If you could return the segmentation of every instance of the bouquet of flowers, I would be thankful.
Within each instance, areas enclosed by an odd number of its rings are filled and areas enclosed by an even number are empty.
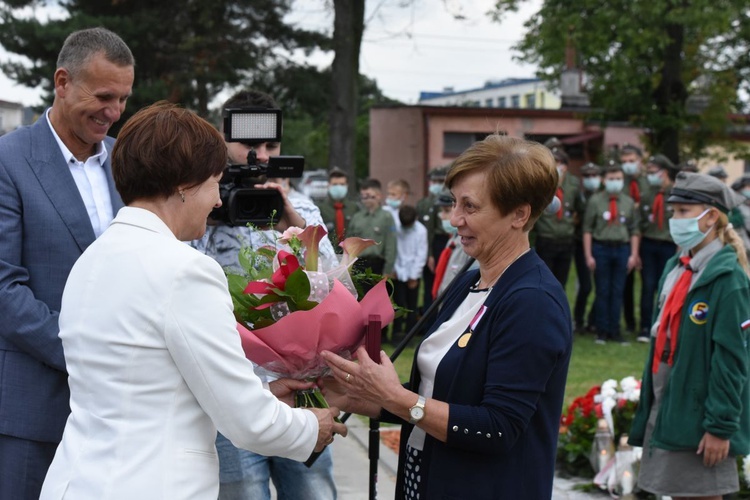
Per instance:
[[[359,238],[348,238],[340,244],[344,251],[341,263],[328,269],[323,269],[318,252],[319,241],[328,234],[322,226],[309,226],[304,229],[293,227],[284,232],[278,242],[278,248],[266,247],[255,250],[246,246],[240,252],[239,260],[244,273],[227,275],[239,331],[246,356],[260,367],[277,376],[312,379],[324,375],[328,369],[319,354],[324,349],[345,356],[352,353],[363,343],[367,324],[371,316],[377,317],[383,327],[393,321],[394,311],[383,279],[359,300],[350,270],[360,252],[376,242]],[[328,407],[318,389],[298,395],[298,406]]]
[[[618,382],[613,379],[607,380],[600,385],[594,386],[585,395],[575,399],[562,417],[558,449],[558,460],[563,469],[572,475],[591,477],[601,469],[598,459],[592,451],[595,447],[595,442],[600,419],[604,424],[602,429],[609,433],[609,440],[613,443],[619,443],[622,437],[627,435],[639,400],[641,383],[633,377],[627,377]]]

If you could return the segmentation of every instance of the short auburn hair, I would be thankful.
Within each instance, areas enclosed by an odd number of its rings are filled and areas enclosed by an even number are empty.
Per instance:
[[[481,172],[486,174],[487,191],[493,204],[503,216],[526,203],[530,206],[530,218],[523,230],[530,230],[536,220],[550,203],[557,189],[558,179],[555,159],[548,148],[538,143],[498,134],[492,134],[471,146],[455,160],[447,175],[445,183],[449,190],[461,178],[472,173]]]
[[[126,205],[140,199],[166,198],[177,192],[180,186],[187,187],[197,186],[213,176],[221,174],[227,166],[227,150],[222,135],[208,122],[191,111],[165,101],[161,101],[140,110],[127,121],[119,133],[112,154],[112,172],[116,187]]]

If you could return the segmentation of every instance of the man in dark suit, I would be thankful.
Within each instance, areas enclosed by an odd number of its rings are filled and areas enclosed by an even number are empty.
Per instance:
[[[107,133],[111,125],[119,120],[131,91],[134,77],[134,61],[131,51],[119,36],[101,27],[74,32],[66,40],[59,54],[54,79],[55,98],[53,104],[34,125],[19,129],[0,138],[0,314],[0,426],[0,499],[37,499],[46,473],[62,435],[69,410],[69,394],[62,345],[58,337],[58,317],[63,289],[71,267],[84,250],[106,229],[122,202],[114,187],[109,159],[114,141]]]

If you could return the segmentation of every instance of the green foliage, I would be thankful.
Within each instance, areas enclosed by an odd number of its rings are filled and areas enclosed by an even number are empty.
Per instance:
[[[10,78],[28,86],[36,86],[41,83],[49,93],[46,97],[48,104],[53,99],[51,82],[58,52],[66,36],[73,30],[94,26],[103,26],[119,34],[132,50],[136,60],[136,77],[133,94],[127,110],[128,116],[142,107],[160,99],[178,102],[207,117],[209,102],[220,90],[238,85],[247,74],[261,70],[282,49],[307,48],[326,45],[329,39],[323,34],[299,29],[285,24],[282,19],[289,11],[292,0],[176,0],[169,2],[154,2],[143,0],[129,0],[106,2],[95,0],[70,0],[59,3],[68,13],[68,18],[45,21],[35,18],[24,18],[16,8],[33,4],[35,0],[0,2],[0,44],[9,52],[28,57],[31,62],[30,68],[18,63],[4,62],[0,67]]]
[[[647,128],[651,150],[665,152],[675,160],[678,152],[698,156],[710,140],[726,136],[728,131],[728,112],[741,110],[737,90],[748,85],[737,75],[748,75],[750,64],[746,50],[750,41],[750,25],[746,0],[737,0],[676,2],[672,0],[616,0],[605,3],[589,0],[545,0],[539,12],[524,24],[528,30],[524,38],[515,48],[519,53],[519,59],[539,66],[539,76],[556,83],[565,67],[565,48],[569,38],[577,53],[577,65],[584,70],[588,79],[587,86],[593,108],[600,110],[596,117],[605,120],[626,120]],[[497,0],[492,15],[499,20],[505,12],[516,10],[522,0]]]
[[[296,66],[284,61],[280,61],[261,72],[255,73],[247,82],[247,86],[267,93],[273,96],[284,112],[284,127],[283,150],[285,154],[300,154],[306,157],[306,169],[327,168],[329,157],[329,115],[331,104],[331,92],[330,88],[331,68],[320,69],[310,66]],[[392,104],[397,102],[384,96],[375,81],[360,74],[359,87],[358,115],[356,123],[356,164],[354,170],[354,177],[361,179],[369,176],[369,110],[375,105]]]

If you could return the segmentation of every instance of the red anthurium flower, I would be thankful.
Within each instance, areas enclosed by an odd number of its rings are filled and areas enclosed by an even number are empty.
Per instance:
[[[257,294],[266,295],[273,294],[276,289],[283,291],[285,288],[286,280],[294,271],[300,267],[298,259],[291,253],[281,250],[278,255],[279,268],[275,271],[271,277],[271,283],[264,281],[255,281],[248,283],[244,290],[244,294]]]
[[[278,259],[279,267],[272,275],[271,280],[277,289],[284,291],[287,278],[296,270],[300,267],[298,259],[291,253],[281,250],[280,250],[277,257]]]

